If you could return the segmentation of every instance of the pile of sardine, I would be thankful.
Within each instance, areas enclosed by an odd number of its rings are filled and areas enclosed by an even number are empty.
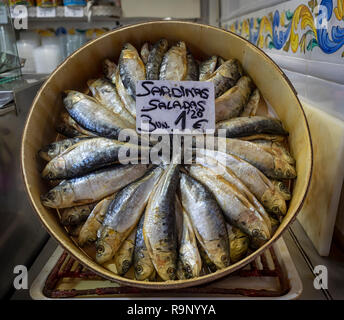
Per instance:
[[[58,210],[61,222],[82,248],[94,246],[96,261],[113,272],[125,276],[130,268],[137,280],[162,281],[193,278],[225,268],[237,262],[268,241],[276,230],[287,211],[287,202],[291,197],[287,182],[296,177],[295,162],[288,151],[287,138],[288,134],[278,119],[255,115],[262,96],[237,60],[213,56],[202,62],[196,60],[182,40],[171,45],[164,38],[153,44],[145,43],[139,53],[133,45],[127,43],[123,46],[117,65],[108,59],[103,62],[104,77],[88,81],[89,92],[65,91],[63,101],[65,109],[61,114],[56,130],[63,138],[42,148],[38,154],[48,162],[42,172],[42,178],[49,180],[51,190],[41,197],[44,205]],[[128,128],[135,129],[135,81],[144,79],[181,81],[186,80],[212,81],[215,89],[216,129],[225,129],[226,137],[218,137],[226,146],[226,153],[205,148],[197,148],[198,162],[190,165],[176,164],[172,162],[158,165],[134,164],[119,164],[120,149],[124,147],[140,157],[143,145],[118,141],[120,130]],[[216,160],[221,156],[225,161],[220,163]]]

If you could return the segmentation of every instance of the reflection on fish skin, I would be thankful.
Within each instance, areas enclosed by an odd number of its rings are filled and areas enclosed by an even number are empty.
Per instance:
[[[61,154],[50,161],[45,167],[42,172],[42,177],[45,179],[67,179],[84,175],[97,169],[108,166],[115,163],[119,163],[120,159],[120,153],[123,147],[133,157],[130,159],[137,162],[143,148],[136,145],[122,142],[112,139],[99,137],[95,138],[83,140],[71,146]]]
[[[102,264],[112,259],[124,241],[137,225],[142,214],[145,208],[150,195],[156,183],[160,178],[163,172],[163,167],[155,167],[148,171],[142,178],[137,180],[124,188],[119,192],[111,203],[109,207],[102,225],[102,229],[96,245],[97,250],[96,259],[98,263]]]
[[[61,221],[62,225],[66,226],[71,225],[77,225],[86,220],[90,214],[95,205],[96,204],[88,204],[86,205],[73,207],[71,208],[63,209],[61,212]]]
[[[149,280],[151,277],[155,277],[155,269],[150,257],[146,246],[144,241],[143,232],[143,227],[145,214],[143,214],[140,219],[137,229],[135,246],[134,253],[134,265],[135,277],[137,280],[144,281]]]
[[[159,76],[159,80],[165,80],[180,81],[184,80],[187,74],[187,59],[186,55],[187,55],[186,45],[184,41],[179,41],[176,45],[172,46],[165,54],[162,60]]]
[[[177,264],[177,238],[176,227],[175,204],[175,193],[178,185],[179,177],[179,165],[170,163],[152,193],[147,205],[143,229],[144,240],[148,251],[157,272],[160,277],[164,280],[173,280],[176,278]]]
[[[242,68],[239,62],[235,59],[230,59],[224,63],[217,69],[209,77],[206,81],[214,83],[215,99],[219,97],[236,84],[236,83],[243,74]]]
[[[103,137],[117,139],[120,131],[131,126],[125,121],[114,117],[112,112],[101,104],[99,104],[97,100],[91,97],[76,91],[68,90],[66,92],[66,96],[63,100],[65,108],[73,119],[85,129]]]
[[[180,183],[181,199],[183,208],[189,217],[196,236],[199,242],[207,254],[209,258],[216,266],[219,269],[227,267],[230,263],[228,237],[224,218],[220,207],[216,200],[209,190],[201,183],[188,175],[183,173],[181,176]]]
[[[100,78],[95,80],[88,80],[88,86],[94,98],[114,113],[114,116],[121,119],[129,125],[131,125],[127,128],[135,129],[136,125],[135,119],[131,115],[124,106],[119,96],[115,85],[105,79]]]
[[[218,57],[216,56],[212,56],[206,60],[202,61],[199,66],[199,81],[204,81],[206,80],[212,75],[216,68]]]
[[[49,161],[58,156],[71,146],[83,140],[91,138],[87,136],[79,136],[81,137],[69,138],[65,139],[54,142],[44,146],[42,148],[38,153],[41,158],[47,161]]]
[[[224,93],[215,100],[215,110],[216,122],[238,117],[246,104],[252,89],[254,85],[251,79],[247,76],[242,76],[235,85],[235,86],[231,88]]]
[[[188,168],[190,175],[205,185],[210,190],[220,206],[227,221],[231,224],[239,228],[249,236],[254,247],[259,247],[268,241],[271,235],[267,226],[263,218],[257,211],[237,189],[220,176],[213,173],[213,171],[199,165],[193,165]]]
[[[110,167],[93,172],[81,177],[65,180],[41,197],[43,205],[54,208],[66,208],[95,202],[104,198],[107,196],[116,192],[133,181],[140,177],[145,173],[147,166],[139,164],[137,165],[119,165]]]
[[[128,92],[131,97],[135,100],[136,98],[136,82],[139,80],[146,80],[146,73],[145,66],[138,53],[135,47],[129,43],[125,43],[123,47],[119,58],[118,65],[120,76],[124,86]]]
[[[148,60],[146,66],[147,80],[158,80],[159,78],[159,74],[160,68],[163,58],[164,55],[168,49],[168,41],[165,39],[161,39],[154,44],[152,49],[149,53]]]
[[[78,243],[82,248],[85,244],[89,244],[95,242],[97,238],[97,233],[101,227],[107,211],[109,205],[114,198],[116,194],[113,194],[97,203],[88,217],[81,229],[78,238]]]

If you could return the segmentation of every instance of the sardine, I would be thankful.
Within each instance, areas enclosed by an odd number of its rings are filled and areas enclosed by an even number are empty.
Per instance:
[[[121,130],[131,127],[129,123],[124,120],[114,117],[112,112],[102,105],[100,104],[93,98],[76,91],[66,90],[67,95],[64,99],[64,104],[68,112],[73,119],[85,129],[103,137],[117,139]]]
[[[134,119],[136,119],[136,104],[135,100],[128,92],[124,86],[119,71],[118,67],[117,69],[114,78],[117,91],[124,106]]]
[[[213,82],[215,91],[215,98],[217,98],[223,94],[232,87],[233,87],[242,75],[243,73],[242,68],[239,62],[235,59],[230,59],[224,63],[216,70],[209,77],[206,81]]]
[[[138,53],[135,47],[129,43],[124,44],[124,45],[119,58],[118,65],[120,76],[124,86],[127,90],[130,96],[134,99],[136,99],[136,82],[139,80],[146,80],[146,73],[145,66]]]
[[[60,215],[61,213],[61,221],[62,225],[68,226],[69,225],[77,225],[86,220],[90,214],[95,205],[96,204],[88,204],[86,205],[78,206],[61,210]]]
[[[71,146],[83,140],[91,138],[87,136],[80,136],[78,137],[65,139],[54,142],[44,146],[39,152],[39,156],[43,159],[47,161],[49,161],[58,156]]]
[[[135,246],[134,253],[134,261],[135,279],[142,281],[149,280],[155,276],[156,272],[153,264],[150,257],[146,246],[144,241],[143,232],[143,227],[145,214],[143,214],[140,219],[137,229]]]
[[[96,259],[98,263],[102,264],[112,259],[123,242],[137,225],[147,203],[149,197],[153,189],[163,172],[163,167],[157,167],[147,172],[145,176],[122,189],[116,196],[110,205],[102,226],[102,229],[96,245],[97,249]]]
[[[287,149],[281,144],[280,143],[267,140],[255,140],[251,142],[258,144],[266,151],[277,157],[279,157],[286,161],[290,164],[293,165],[295,164],[295,160],[291,155]]]
[[[232,264],[233,264],[241,260],[246,256],[249,246],[249,240],[248,236],[239,229],[228,224],[227,225],[227,230],[229,239],[230,249],[230,256]]]
[[[159,76],[159,80],[165,80],[180,81],[184,80],[187,74],[187,57],[186,59],[187,52],[186,45],[184,41],[179,41],[176,45],[172,46],[165,54],[162,60]]]
[[[145,173],[147,166],[139,164],[135,165],[119,165],[110,167],[93,172],[81,177],[71,179],[62,181],[59,185],[52,189],[40,198],[44,206],[55,208],[66,208],[95,202],[106,197],[116,192],[136,179],[140,177]]]
[[[236,156],[225,153],[208,150],[199,150],[199,153],[204,155],[207,157],[213,157],[216,159],[223,159],[226,165],[245,185],[260,202],[261,202],[268,212],[272,212],[278,215],[285,215],[287,207],[284,199],[270,180],[259,170],[254,166]]]
[[[296,178],[296,172],[295,167],[291,165],[286,161],[278,157],[274,156],[270,153],[266,151],[258,145],[254,143],[237,139],[225,138],[219,137],[216,141],[226,144],[226,148],[225,152],[232,155],[236,156],[248,162],[257,168],[261,171],[268,177],[274,179],[292,179]]]
[[[46,179],[68,179],[84,175],[95,170],[115,163],[119,163],[121,154],[130,155],[131,159],[126,158],[126,160],[132,160],[137,162],[139,157],[141,154],[141,149],[138,145],[121,142],[117,140],[99,137],[83,140],[71,146],[61,154],[53,159],[47,164],[42,172],[42,177]]]
[[[179,177],[179,165],[171,163],[167,168],[152,193],[147,205],[143,229],[144,240],[148,251],[157,272],[160,277],[164,280],[173,280],[176,278],[177,264],[177,239],[176,228],[175,205],[175,193],[178,185]]]
[[[78,237],[82,228],[83,224],[84,223],[79,223],[81,224],[69,226],[65,226],[69,235],[76,238]]]
[[[183,220],[182,231],[182,235],[179,247],[179,257],[177,274],[179,280],[193,278],[199,276],[202,268],[202,261],[198,250],[196,238],[193,228],[187,213],[183,209],[182,214]]]
[[[129,235],[124,241],[116,253],[113,259],[107,262],[105,262],[103,266],[107,269],[108,269],[119,275],[125,275],[129,270],[133,262],[133,256],[135,244],[136,232],[136,226]]]
[[[142,46],[140,51],[140,55],[142,60],[145,65],[147,64],[150,51],[151,51],[151,45],[147,42],[145,42]]]
[[[198,81],[199,77],[199,71],[198,66],[194,58],[190,52],[188,52],[187,55],[187,74],[185,78],[185,81]]]
[[[207,254],[209,258],[216,266],[219,269],[227,267],[230,263],[228,237],[224,218],[220,207],[215,198],[205,186],[191,177],[185,174],[181,174],[180,184],[181,200],[183,208],[189,217],[197,239]]]
[[[227,222],[237,227],[250,237],[253,247],[259,247],[269,240],[271,235],[267,226],[263,218],[244,196],[232,185],[211,170],[199,165],[193,165],[188,168],[190,175],[199,181],[209,188],[216,199],[223,212]]]
[[[211,57],[204,61],[200,63],[199,68],[199,81],[204,81],[206,80],[212,75],[216,68],[218,57],[216,56],[211,56]]]
[[[251,94],[247,103],[243,109],[241,116],[245,117],[250,116],[255,116],[259,105],[260,97],[260,93],[258,89],[257,88],[253,90],[252,94]]]
[[[80,246],[84,246],[86,244],[90,244],[96,241],[98,231],[101,227],[106,213],[109,206],[111,202],[114,198],[116,194],[113,194],[97,203],[97,204],[93,209],[91,213],[82,227],[79,234],[78,238],[78,242]]]
[[[226,131],[226,138],[234,138],[256,134],[267,134],[284,135],[288,135],[288,132],[284,129],[280,120],[274,118],[258,116],[251,117],[238,117],[220,122],[216,124],[216,129],[219,130],[221,129]]]
[[[250,204],[250,206],[254,207],[264,220],[271,234],[271,224],[269,216],[261,204],[257,199],[246,186],[234,173],[230,168],[225,165],[227,164],[217,160],[216,157],[212,156],[211,153],[207,153],[205,157],[198,157],[198,163],[204,167],[208,168],[213,171],[216,175],[220,176],[237,189],[241,193],[243,197],[245,197]]]
[[[150,80],[158,80],[159,78],[159,74],[160,68],[163,58],[164,55],[168,49],[168,41],[165,39],[161,39],[154,44],[152,49],[149,53],[148,60],[146,66],[147,79]]]
[[[242,76],[238,81],[235,86],[231,88],[224,93],[215,100],[215,112],[216,122],[225,120],[233,118],[239,116],[247,102],[250,94],[253,87],[253,83],[251,79],[247,76]]]
[[[58,123],[56,127],[56,131],[61,134],[67,137],[74,138],[72,137],[89,136],[97,136],[96,134],[85,129],[78,124],[68,113],[64,111],[60,114],[60,118]]]
[[[119,96],[115,85],[104,79],[100,79],[92,80],[88,81],[88,87],[92,93],[93,97],[110,110],[115,113],[113,115],[121,119],[122,119],[129,124],[131,129],[135,129],[136,125],[135,119],[133,117],[127,110],[124,106]]]

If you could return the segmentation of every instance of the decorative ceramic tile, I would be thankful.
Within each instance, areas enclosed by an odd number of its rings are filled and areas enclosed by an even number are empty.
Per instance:
[[[265,51],[309,59],[309,53],[312,52],[311,59],[343,64],[344,60],[344,0],[324,0],[320,1],[314,0],[307,1],[293,0],[271,7],[267,8],[233,19],[226,21],[222,21],[222,27],[242,36]]]

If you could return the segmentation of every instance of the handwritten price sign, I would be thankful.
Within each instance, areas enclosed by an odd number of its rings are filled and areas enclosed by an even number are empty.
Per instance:
[[[215,126],[214,85],[210,82],[186,81],[142,80],[137,82],[136,87],[136,129],[138,133],[147,132],[156,134],[177,132],[194,133],[210,133],[214,132]]]

